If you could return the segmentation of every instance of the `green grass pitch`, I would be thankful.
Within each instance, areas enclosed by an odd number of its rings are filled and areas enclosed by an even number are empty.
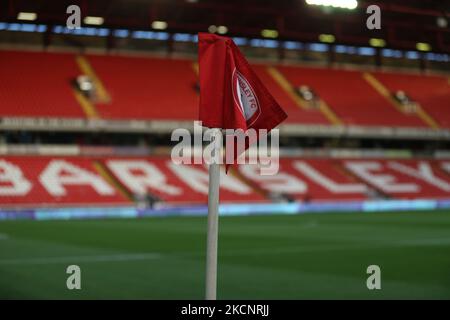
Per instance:
[[[310,214],[291,216],[275,216],[220,217],[218,299],[388,299],[395,298],[406,299],[427,298],[450,299],[450,212],[430,212],[331,214]],[[206,217],[175,217],[167,218],[67,221],[0,221],[0,298],[125,299],[202,299],[204,292]],[[81,290],[67,290],[66,285],[66,267],[74,263],[81,267]],[[366,268],[373,263],[381,267],[381,290],[368,290],[366,286]]]

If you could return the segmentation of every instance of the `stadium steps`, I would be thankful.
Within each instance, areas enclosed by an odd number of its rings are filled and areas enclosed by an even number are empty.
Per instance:
[[[6,51],[0,50],[0,116],[5,117],[53,117],[76,118],[87,118],[74,95],[70,81],[79,75],[79,69],[73,55],[68,53],[55,53],[24,51]]]
[[[32,207],[85,206],[89,205],[104,206],[129,205],[131,201],[122,194],[111,184],[100,175],[96,169],[92,158],[75,156],[62,157],[58,156],[5,156],[0,158],[1,169],[4,181],[0,195],[0,202],[3,207]]]
[[[92,119],[99,119],[100,117],[96,109],[94,104],[80,92],[74,88],[73,89],[73,93],[76,99],[80,105],[87,118]]]
[[[413,100],[420,104],[423,110],[441,127],[446,128],[450,128],[450,80],[446,77],[434,75],[429,75],[400,73],[386,72],[376,72],[372,74],[389,90],[394,91],[401,90],[406,92]]]
[[[256,194],[259,194],[268,200],[270,200],[270,195],[268,191],[260,186],[254,181],[248,178],[244,175],[237,169],[233,166],[229,169],[228,173],[233,175],[234,176],[239,180],[250,187]]]
[[[363,77],[374,89],[376,91],[382,96],[394,107],[400,112],[405,113],[402,109],[402,107],[392,96],[389,90],[373,75],[370,73],[367,72],[363,73]],[[439,129],[439,126],[433,117],[426,112],[420,104],[417,107],[417,109],[413,115],[418,117],[426,124],[431,128],[435,129]]]
[[[94,119],[100,119],[101,116],[96,106],[97,103],[108,104],[111,100],[110,95],[103,83],[96,73],[94,69],[89,62],[87,57],[79,55],[75,57],[75,59],[80,71],[91,79],[96,89],[96,102],[92,101],[86,97],[76,89],[73,89],[76,98],[85,113],[87,118]]]
[[[385,192],[377,186],[363,179],[347,168],[342,162],[343,161],[339,161],[338,167],[340,168],[341,172],[342,172],[352,180],[352,181],[362,183],[376,191],[380,196],[386,199],[390,199],[391,197],[392,196]]]
[[[192,68],[197,76],[199,75],[199,66],[197,62],[195,62],[192,64]]]
[[[87,57],[98,78],[102,80],[109,93],[111,99],[110,103],[98,103],[96,106],[103,119],[117,120],[128,119],[153,120],[195,120],[198,116],[198,95],[192,88],[196,81],[196,76],[193,71],[192,60],[143,57],[112,55],[88,55]]]
[[[356,176],[347,170],[339,161],[340,160],[330,160],[332,161],[331,165],[333,168],[335,170],[344,176],[350,181],[354,183],[364,183],[364,184],[366,183],[362,181]]]
[[[427,126],[422,120],[416,117],[411,117],[399,112],[395,109],[378,93],[373,89],[371,85],[364,80],[360,71],[352,70],[345,70],[329,68],[290,66],[279,66],[278,69],[293,86],[307,85],[313,89],[333,110],[345,125],[404,127],[417,127],[422,128]]]
[[[294,103],[300,108],[307,111],[312,111],[302,100],[296,93],[293,87],[289,82],[283,75],[283,74],[276,69],[276,67],[267,67],[266,70],[267,72],[285,92]],[[326,101],[320,100],[319,110],[322,114],[331,124],[336,125],[342,125],[342,121],[325,102]]]
[[[298,105],[267,71],[267,65],[256,64],[252,66],[255,72],[276,100],[288,115],[288,117],[285,122],[292,124],[298,123],[307,124],[329,125],[330,123],[328,119],[318,110],[312,109],[305,109],[298,106]]]
[[[102,162],[98,160],[94,160],[93,162],[93,166],[100,176],[124,196],[124,197],[132,202],[134,202],[134,198],[132,194],[110,171],[107,166],[105,166]]]
[[[109,93],[101,80],[98,76],[94,69],[89,62],[87,57],[78,55],[76,58],[76,61],[79,67],[83,73],[84,74],[90,77],[94,84],[96,89],[97,97],[98,101],[102,103],[109,103],[111,99]]]

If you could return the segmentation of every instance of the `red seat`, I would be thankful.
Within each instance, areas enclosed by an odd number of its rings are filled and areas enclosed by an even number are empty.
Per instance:
[[[256,73],[266,87],[280,105],[288,115],[288,117],[285,123],[318,124],[329,125],[330,123],[319,110],[306,110],[296,104],[289,96],[275,81],[268,73],[266,70],[267,67],[262,65],[255,65],[254,69]]]
[[[0,207],[55,206],[83,206],[88,205],[99,206],[123,204],[132,205],[131,197],[141,194],[151,194],[162,202],[175,205],[207,204],[208,191],[208,173],[203,165],[176,165],[167,157],[92,158],[86,157],[8,156],[0,158]],[[301,201],[335,201],[364,200],[382,195],[395,199],[450,199],[450,160],[354,159],[318,159],[282,158],[277,176],[262,176],[258,169],[251,165],[242,165],[238,167],[240,174],[239,178],[232,173],[221,175],[220,199],[222,203],[263,203],[271,201],[269,196],[280,193]],[[100,163],[103,169],[99,170]]]
[[[373,88],[366,82],[361,71],[347,71],[323,68],[301,67],[293,67],[281,66],[279,68],[290,82],[295,86],[306,85],[310,86],[334,111],[345,124],[352,125],[372,126],[425,127],[426,125],[418,117],[405,115],[399,111],[393,106]]]
[[[448,78],[439,76],[404,74],[400,74],[384,72],[379,72],[374,75],[391,91],[394,92],[400,90],[404,91],[414,100],[421,104],[421,106],[443,127],[450,128],[450,86]]]
[[[145,193],[150,193],[154,195],[164,202],[174,204],[207,204],[208,198],[208,173],[203,165],[178,165],[173,163],[169,157],[149,157],[147,158],[113,158],[104,160],[105,165],[109,168],[110,172],[115,176],[128,191],[134,194]],[[264,197],[257,193],[249,186],[230,174],[226,176],[223,171],[221,179],[220,198],[222,202],[261,202],[267,201]]]
[[[364,171],[369,175],[362,173],[356,169],[352,169],[356,176],[369,185],[388,196],[399,199],[446,198],[450,198],[450,176],[444,172],[441,164],[433,160],[402,160],[394,159],[390,160],[370,159],[359,159],[355,160],[343,160],[342,163],[351,173],[351,163],[355,163],[359,166],[364,166],[368,165]],[[424,176],[426,172],[429,176],[429,182]],[[373,182],[379,179],[379,184]]]
[[[109,183],[94,169],[92,159],[77,157],[51,157],[29,156],[21,157],[0,157],[0,206],[37,206],[69,206],[127,204],[131,202]]]
[[[242,174],[250,180],[257,184],[262,189],[272,193],[280,193],[298,200],[311,200],[315,201],[338,200],[361,200],[366,199],[365,184],[360,181],[355,179],[345,171],[338,161],[327,159],[319,159],[309,160],[297,158],[280,159],[279,173],[274,176],[265,176],[259,175],[258,171],[254,166],[240,167]]]
[[[80,74],[73,54],[33,52],[5,51],[0,51],[0,116],[54,117],[84,118],[85,114],[76,100],[69,82]]]
[[[175,120],[196,120],[198,116],[198,97],[194,90],[197,79],[190,60],[111,56],[96,56],[92,55],[87,58],[111,96],[111,103],[96,105],[101,117],[108,119]]]
[[[198,95],[194,89],[197,79],[192,60],[159,58],[101,55],[88,55],[87,59],[111,96],[111,103],[95,105],[101,118],[108,119],[174,120],[194,120],[198,118]],[[59,117],[86,118],[85,114],[74,96],[70,81],[82,72],[76,63],[74,54],[12,51],[0,51],[0,116]],[[319,68],[292,66],[277,67],[293,86],[307,85],[317,92],[344,123],[350,125],[408,127],[424,127],[428,126],[418,117],[400,112],[375,90],[363,77],[362,72]],[[375,73],[375,77],[391,90],[405,90],[416,100],[444,127],[450,127],[450,94],[447,79],[443,77],[395,74],[391,73]],[[255,64],[255,71],[289,116],[285,123],[314,124],[331,124],[319,110],[306,110],[299,107],[277,82],[266,72],[267,65]]]

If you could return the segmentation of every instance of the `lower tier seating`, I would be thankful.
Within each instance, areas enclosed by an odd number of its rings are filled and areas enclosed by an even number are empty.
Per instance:
[[[176,165],[167,157],[92,158],[88,157],[7,156],[0,158],[0,207],[55,206],[110,205],[131,205],[140,197],[150,197],[153,201],[171,204],[207,204],[208,176],[206,168],[202,165]],[[278,174],[271,176],[260,175],[257,165],[244,165],[233,167],[227,175],[222,171],[220,190],[221,203],[261,203],[281,200],[294,201],[333,201],[379,199],[450,199],[450,160],[386,159],[322,159],[284,158],[280,160]]]

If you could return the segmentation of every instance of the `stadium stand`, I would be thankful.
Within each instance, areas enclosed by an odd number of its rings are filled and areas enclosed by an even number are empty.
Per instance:
[[[78,68],[73,54],[59,53],[30,52],[12,51],[0,51],[0,116],[58,117],[75,118],[84,118],[85,114],[76,99],[70,84],[71,79],[76,77],[80,72]]]
[[[196,81],[196,75],[193,69],[193,62],[189,60],[134,57],[108,56],[97,56],[89,55],[88,59],[111,96],[111,102],[107,104],[98,104],[97,108],[102,117],[108,119],[121,119],[126,118],[139,119],[195,120],[198,115],[198,98],[194,88]]]
[[[296,102],[296,97],[291,94],[279,84],[274,79],[270,72],[272,68],[262,65],[255,65],[254,69],[258,76],[280,105],[282,105],[284,110],[288,113],[289,117],[286,119],[287,123],[323,124],[326,125],[331,123],[319,110],[313,109],[307,110],[297,103]]]
[[[422,127],[428,126],[421,119],[414,115],[407,115],[397,110],[370,85],[364,78],[362,72],[358,71],[340,70],[325,68],[281,66],[278,68],[294,86],[307,85],[313,88],[327,103],[335,112],[344,124],[352,125],[373,126]]]
[[[331,159],[314,159],[313,161],[304,159],[289,159],[285,158],[280,160],[280,170],[278,174],[274,176],[261,176],[254,166],[242,166],[238,169],[250,180],[254,180],[263,189],[267,190],[271,193],[278,193],[299,201],[305,201],[348,200],[362,200],[366,198],[366,186],[349,175],[340,165]]]
[[[400,90],[404,91],[423,107],[442,127],[450,128],[450,86],[447,78],[442,76],[430,75],[425,75],[405,74],[386,72],[376,72],[375,77],[380,81],[392,92]]]
[[[373,188],[383,194],[391,198],[398,199],[423,199],[448,198],[450,190],[449,178],[445,171],[445,162],[441,163],[434,161],[410,160],[378,160],[346,160],[343,164],[347,169]]]
[[[176,120],[193,120],[197,118],[198,97],[195,87],[197,82],[195,66],[192,60],[159,58],[101,55],[89,55],[84,57],[85,65],[80,65],[79,57],[71,53],[59,53],[0,51],[1,71],[0,78],[0,116],[55,117],[82,118],[96,116],[105,119]],[[323,125],[336,124],[370,126],[414,127],[425,128],[430,125],[415,113],[407,114],[398,109],[387,99],[381,95],[365,77],[364,72],[311,67],[289,66],[271,66],[256,64],[255,71],[289,115],[286,123],[318,124]],[[377,72],[372,76],[391,91],[404,90],[444,127],[450,127],[449,119],[450,91],[447,79],[443,77]],[[78,99],[70,82],[87,69],[101,84],[109,98],[93,102],[90,107]],[[313,109],[305,107],[294,89],[306,84],[313,89],[326,104],[326,108]]]
[[[39,156],[13,156],[0,158],[0,204],[12,206],[29,206],[36,205],[44,207],[83,205],[113,205],[129,203],[129,200],[99,174],[95,161],[80,157],[72,157],[68,158]]]
[[[90,157],[9,156],[0,158],[0,202],[4,206],[37,206],[41,207],[94,205],[131,205],[137,196],[150,194],[154,201],[170,205],[184,205],[203,204],[207,203],[208,183],[207,170],[200,165],[174,165],[168,157],[155,156],[149,157]],[[357,201],[383,199],[448,199],[450,195],[450,160],[378,159],[325,159],[283,158],[280,162],[280,172],[274,176],[262,176],[254,165],[243,165],[233,169],[228,175],[222,174],[221,185],[221,200],[225,203],[267,203],[277,199],[285,201],[320,202],[337,200],[342,201]]]
[[[205,167],[201,165],[177,165],[173,163],[169,157],[152,157],[148,158],[123,159],[123,158],[107,159],[103,160],[112,175],[132,194],[143,194],[150,193],[156,198],[168,203],[175,204],[183,204],[206,203],[208,192],[208,173]],[[266,201],[263,196],[257,193],[249,186],[232,175],[225,175],[224,168],[222,168],[221,191],[221,200],[231,202],[243,202],[248,201],[255,202]]]

